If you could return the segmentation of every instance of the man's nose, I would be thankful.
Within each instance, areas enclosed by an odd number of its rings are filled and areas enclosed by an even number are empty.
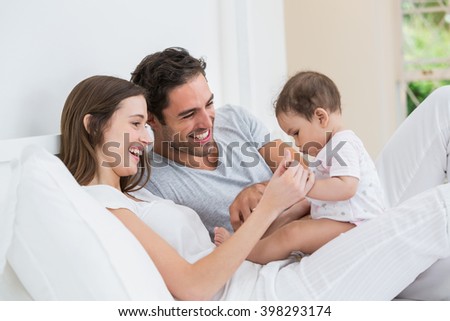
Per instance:
[[[199,127],[206,128],[211,128],[212,126],[212,116],[210,111],[204,109],[198,114],[199,116],[199,124],[198,122]]]

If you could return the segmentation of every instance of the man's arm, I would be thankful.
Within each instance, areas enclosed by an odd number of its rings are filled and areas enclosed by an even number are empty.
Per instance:
[[[235,199],[229,208],[230,218],[230,222],[235,232],[251,214],[253,210],[259,202],[264,192],[266,186],[268,182],[263,182],[261,183],[254,184],[242,190]],[[265,237],[278,228],[290,222],[301,218],[309,214],[310,210],[310,203],[305,198],[286,210],[273,222],[264,235]]]
[[[235,232],[241,225],[250,215],[252,211],[256,207],[260,200],[263,194],[268,181],[265,182],[257,183],[245,188],[238,194],[233,202],[229,208],[230,222]]]

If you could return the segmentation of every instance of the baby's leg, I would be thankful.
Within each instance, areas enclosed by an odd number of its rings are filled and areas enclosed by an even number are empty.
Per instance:
[[[214,242],[216,246],[218,246],[222,244],[227,240],[229,239],[231,235],[229,232],[229,231],[222,227],[215,227],[214,230]]]
[[[285,225],[259,241],[247,258],[247,259],[256,263],[263,264],[273,261],[287,258],[293,251],[300,251],[307,254],[311,254],[319,248],[342,233],[346,232],[355,226],[353,223],[341,222],[328,219],[311,219],[309,220],[300,220],[294,221]]]

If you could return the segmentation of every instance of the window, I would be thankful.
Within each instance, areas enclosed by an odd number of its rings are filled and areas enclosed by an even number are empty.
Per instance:
[[[450,11],[449,0],[400,0],[402,12],[402,29],[403,41],[402,45],[403,53],[403,73],[402,88],[404,88],[404,95],[407,111],[409,115],[421,101],[432,91],[436,88],[441,86],[450,84]]]

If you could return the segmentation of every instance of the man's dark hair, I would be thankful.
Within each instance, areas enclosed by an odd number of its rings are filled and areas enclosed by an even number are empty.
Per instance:
[[[166,124],[162,112],[169,104],[169,97],[170,91],[179,86],[185,84],[190,80],[200,74],[206,77],[205,69],[207,63],[201,58],[199,59],[192,57],[186,49],[178,47],[172,47],[164,50],[147,56],[143,59],[132,73],[131,81],[147,90],[146,96],[148,112],[152,114],[163,124]]]

